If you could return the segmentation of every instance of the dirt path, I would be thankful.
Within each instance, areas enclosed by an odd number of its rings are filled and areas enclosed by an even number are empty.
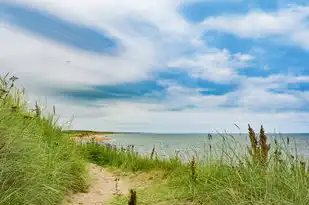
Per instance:
[[[89,174],[91,181],[91,185],[88,193],[80,193],[74,194],[68,197],[67,196],[63,205],[104,205],[116,195],[118,194],[121,195],[128,193],[129,185],[124,181],[120,179],[111,173],[107,171],[103,168],[99,166],[93,164],[89,164]]]

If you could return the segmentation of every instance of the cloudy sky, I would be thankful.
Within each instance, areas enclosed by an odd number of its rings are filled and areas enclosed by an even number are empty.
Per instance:
[[[248,122],[257,127],[263,124],[268,132],[309,132],[309,1],[304,0],[124,0],[0,0],[0,73],[11,72],[20,78],[19,85],[28,88],[30,100],[38,100],[44,104],[55,105],[61,123],[74,118],[71,128],[119,131],[175,132],[205,132],[220,131],[239,132],[234,123],[246,132]]]

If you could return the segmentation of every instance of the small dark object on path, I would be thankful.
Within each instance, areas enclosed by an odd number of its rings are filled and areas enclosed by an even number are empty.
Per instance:
[[[128,201],[128,205],[136,205],[137,204],[136,195],[136,191],[132,189],[130,191],[130,200]]]

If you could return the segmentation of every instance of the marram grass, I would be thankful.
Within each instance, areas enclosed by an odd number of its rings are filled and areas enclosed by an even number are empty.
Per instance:
[[[56,126],[55,118],[51,115],[43,116],[37,103],[32,111],[25,99],[25,90],[19,90],[15,88],[14,84],[17,78],[7,75],[0,79],[0,184],[0,205],[52,205],[61,204],[65,194],[68,190],[79,191],[84,191],[87,187],[84,161],[80,156],[77,146],[66,136],[62,134],[60,127]]]
[[[111,145],[84,144],[80,146],[86,158],[93,162],[103,166],[107,166],[119,168],[125,171],[140,172],[145,172],[154,171],[163,172],[166,174],[159,174],[151,186],[143,187],[136,187],[136,204],[140,205],[161,204],[169,205],[174,204],[233,205],[261,204],[266,205],[305,205],[309,204],[309,173],[306,167],[307,163],[301,160],[297,154],[292,154],[288,149],[288,144],[279,144],[277,139],[271,147],[262,126],[258,136],[249,125],[249,132],[250,146],[242,148],[248,151],[238,154],[232,150],[226,150],[221,152],[223,156],[209,157],[205,160],[197,161],[194,156],[188,163],[181,163],[177,157],[167,160],[154,157],[154,149],[149,152],[149,156],[142,156],[137,154],[132,147],[124,148],[117,148]],[[128,204],[132,197],[132,194],[127,196],[117,197],[110,204],[117,205]],[[227,145],[221,148],[229,149]],[[225,139],[225,143],[233,143],[229,142]],[[286,141],[289,143],[289,137]]]

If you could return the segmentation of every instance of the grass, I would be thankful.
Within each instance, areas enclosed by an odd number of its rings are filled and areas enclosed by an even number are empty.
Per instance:
[[[197,161],[195,157],[188,163],[183,163],[176,157],[167,160],[154,157],[154,150],[150,151],[150,156],[143,156],[136,153],[132,146],[125,148],[117,148],[111,145],[103,145],[91,144],[81,145],[82,152],[87,159],[100,165],[120,169],[127,172],[140,173],[156,173],[155,171],[165,173],[156,175],[151,186],[143,186],[137,187],[137,204],[199,204],[212,205],[229,204],[233,205],[252,204],[283,205],[290,205],[294,204],[301,205],[309,204],[309,173],[306,167],[307,162],[300,160],[299,156],[291,153],[288,148],[290,140],[280,143],[276,140],[271,149],[262,126],[259,135],[256,135],[254,131],[249,125],[248,131],[250,140],[250,146],[242,148],[248,151],[244,154],[238,154],[232,150],[221,152],[222,156],[207,158],[207,160]],[[111,204],[116,205],[127,204],[131,196],[122,196],[114,199]],[[225,139],[225,143],[234,143],[228,142]],[[226,145],[224,149],[229,149]]]
[[[157,157],[152,159],[146,156],[141,156],[135,152],[133,146],[129,146],[126,148],[118,149],[112,145],[108,145],[104,146],[98,144],[92,143],[84,145],[80,145],[80,148],[85,158],[92,162],[102,166],[106,166],[114,168],[118,168],[127,171],[135,172],[142,171],[150,171],[156,169],[169,171],[181,166],[182,165],[179,159],[175,157],[168,160],[161,160]]]
[[[86,175],[85,162],[80,155],[80,151],[77,147],[67,135],[63,135],[61,128],[57,126],[56,120],[53,115],[43,115],[41,110],[36,103],[32,110],[25,99],[25,91],[15,88],[14,84],[17,79],[13,76],[6,75],[0,79],[0,173],[0,204],[3,205],[52,205],[61,204],[65,194],[68,190],[79,191],[85,191],[87,188],[87,180]]]

